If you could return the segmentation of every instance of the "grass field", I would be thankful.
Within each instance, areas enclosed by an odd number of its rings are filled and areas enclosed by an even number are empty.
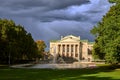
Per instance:
[[[63,70],[62,68],[62,70],[54,69],[12,69],[7,67],[1,66],[0,69],[0,80],[120,80],[120,70],[119,66],[102,66],[98,68],[94,69],[67,69]]]

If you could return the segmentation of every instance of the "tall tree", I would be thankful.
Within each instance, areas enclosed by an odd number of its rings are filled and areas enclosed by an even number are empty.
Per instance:
[[[113,2],[114,1],[117,3],[111,7],[109,11],[103,18],[101,22],[99,22],[97,26],[93,26],[95,27],[91,30],[91,34],[92,32],[96,37],[95,41],[95,45],[93,47],[93,54],[94,58],[104,59],[109,63],[116,63],[120,62],[120,0],[109,0]]]
[[[20,60],[26,59],[28,60],[36,57],[37,55],[37,46],[32,37],[30,33],[26,33],[28,32],[22,27],[24,26],[18,25],[17,25],[13,22],[15,21],[4,19],[0,19],[0,62],[2,62],[7,63],[10,58],[10,61],[14,63],[15,61]]]

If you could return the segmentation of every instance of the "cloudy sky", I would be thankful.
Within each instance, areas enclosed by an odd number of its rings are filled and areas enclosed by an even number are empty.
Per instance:
[[[94,39],[94,38],[90,32],[90,31],[96,23],[100,21],[102,17],[109,9],[111,5],[107,0],[0,0],[0,18],[5,18],[14,20],[17,23],[15,24],[19,24],[23,25],[26,30],[31,33],[35,41],[36,40],[44,40],[48,46],[50,40],[56,39],[60,39],[60,36],[64,36],[72,34],[73,35],[80,36],[82,40],[83,39],[88,39],[89,41],[93,41]]]

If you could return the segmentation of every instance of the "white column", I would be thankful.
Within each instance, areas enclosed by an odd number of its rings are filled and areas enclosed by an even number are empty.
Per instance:
[[[64,44],[65,49],[65,53],[64,53],[66,57],[67,55],[67,46],[68,45]]]
[[[56,45],[56,53],[54,54],[58,55],[58,45]]]
[[[52,53],[53,56],[55,51],[54,47],[54,45],[51,49]]]
[[[88,46],[87,44],[86,48],[87,60],[88,62]]]
[[[77,47],[78,51],[78,60],[80,60],[80,45],[78,43],[78,49]]]
[[[70,57],[72,53],[71,52],[71,43],[69,46],[69,55]]]

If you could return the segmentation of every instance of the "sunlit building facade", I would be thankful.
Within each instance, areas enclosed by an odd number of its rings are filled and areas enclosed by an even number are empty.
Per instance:
[[[79,61],[79,60],[88,61],[92,61],[92,52],[93,44],[95,43],[91,42],[88,42],[88,40],[81,40],[79,35],[77,38],[77,36],[70,35],[63,37],[62,35],[60,40],[54,40],[50,41],[50,54],[52,54],[54,56],[58,54],[61,56],[70,57],[71,57]]]

